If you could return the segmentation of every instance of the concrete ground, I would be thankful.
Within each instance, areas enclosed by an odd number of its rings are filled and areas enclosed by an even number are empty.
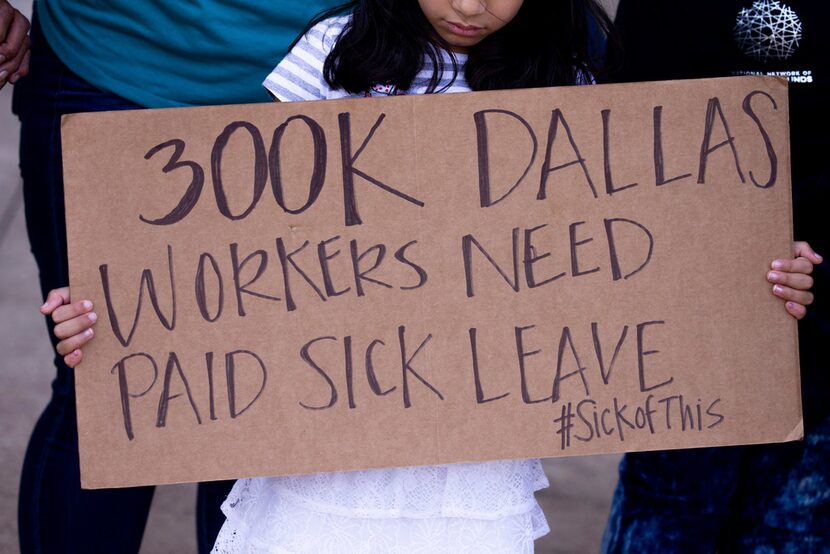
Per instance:
[[[0,475],[0,552],[18,552],[16,510],[20,470],[29,434],[47,401],[53,376],[51,349],[43,320],[36,310],[41,301],[37,279],[37,270],[28,248],[23,211],[21,185],[17,163],[18,123],[10,111],[12,89],[8,85],[0,91],[0,315],[0,348],[3,364],[0,374],[0,467],[5,469]],[[594,456],[544,461],[552,486],[538,496],[553,531],[537,543],[537,553],[577,554],[597,552],[616,477],[617,456]],[[159,486],[155,496],[142,548],[144,554],[186,553],[195,551],[194,511],[195,485]],[[26,13],[31,13],[31,1],[12,0],[13,4]]]

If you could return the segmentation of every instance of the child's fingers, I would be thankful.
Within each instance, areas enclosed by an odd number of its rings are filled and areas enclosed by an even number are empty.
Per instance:
[[[89,312],[63,322],[55,326],[54,333],[57,338],[62,339],[66,339],[79,334],[92,327],[97,320],[97,314],[94,312]]]
[[[814,263],[804,257],[799,257],[795,259],[784,259],[774,260],[771,264],[771,268],[776,271],[780,271],[790,273],[796,273],[809,274],[813,272]]]
[[[813,294],[807,291],[796,290],[785,286],[776,284],[772,288],[773,294],[780,298],[806,306],[812,304],[813,300]]]
[[[75,335],[59,342],[56,347],[57,352],[62,355],[65,356],[86,344],[94,335],[94,330],[90,328],[79,334]]]
[[[73,318],[91,311],[92,307],[92,303],[86,299],[75,303],[63,305],[55,309],[52,313],[52,319],[57,324],[67,321]]]
[[[813,285],[813,278],[809,275],[802,273],[790,273],[775,271],[769,271],[767,277],[768,281],[775,284],[779,284],[791,287],[792,288],[805,291],[811,289]]]
[[[47,295],[46,301],[44,303],[40,308],[41,313],[48,316],[54,310],[61,305],[69,303],[69,287],[60,288],[51,290]]]
[[[785,310],[798,320],[802,319],[806,315],[807,311],[806,307],[800,304],[793,302],[785,302]]]
[[[73,368],[80,363],[83,357],[83,352],[79,349],[77,349],[64,356],[64,361],[69,367]]]
[[[816,253],[808,243],[803,241],[797,241],[794,243],[795,255],[797,258],[802,256],[810,260],[812,263],[817,264],[822,263],[823,257]]]

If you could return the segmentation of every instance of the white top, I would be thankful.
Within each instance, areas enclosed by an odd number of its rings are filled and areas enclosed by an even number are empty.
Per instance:
[[[266,78],[262,85],[281,101],[294,101],[350,98],[368,96],[390,96],[404,94],[425,94],[433,71],[433,65],[429,58],[425,56],[424,65],[416,76],[410,89],[403,92],[388,84],[377,84],[363,94],[353,94],[341,89],[332,89],[323,76],[323,68],[325,60],[351,16],[346,15],[325,20],[312,27],[301,39],[290,52]],[[463,74],[463,68],[468,56],[458,53],[452,54],[440,49],[440,54],[444,64],[444,72],[435,91],[452,93],[470,91]],[[458,67],[458,73],[453,80],[452,67],[453,56]]]

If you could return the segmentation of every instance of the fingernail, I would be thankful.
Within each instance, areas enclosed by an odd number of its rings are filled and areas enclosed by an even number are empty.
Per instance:
[[[774,292],[779,294],[783,292],[783,288],[779,285],[775,285],[774,284],[773,289]]]
[[[788,309],[792,310],[796,309],[796,304],[792,302],[787,302],[786,305]]]
[[[88,310],[92,308],[92,302],[87,300],[86,300],[82,302],[82,305],[84,309]]]
[[[85,336],[89,337],[93,335],[93,331],[91,328],[84,331],[84,336]]]
[[[779,260],[775,260],[772,264],[772,268],[778,270],[782,269],[783,267],[783,262]]]
[[[93,312],[90,312],[87,317],[90,321],[95,322],[97,319],[97,314]]]
[[[39,308],[43,309],[47,307],[48,306],[48,302],[44,302],[44,304]]]
[[[9,71],[3,70],[1,71],[0,72],[0,81],[5,81],[9,74],[8,72]]]
[[[768,273],[768,280],[773,281],[777,281],[779,278],[779,274],[775,272],[772,271]]]
[[[19,74],[14,74],[9,78],[9,82],[12,84],[17,84],[15,83],[19,80],[20,76]]]
[[[818,261],[818,263],[822,263],[823,259],[823,257],[817,253],[816,252],[816,257]]]

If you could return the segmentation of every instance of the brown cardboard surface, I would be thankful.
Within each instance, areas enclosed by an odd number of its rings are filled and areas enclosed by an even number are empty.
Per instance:
[[[787,92],[784,79],[751,77],[726,79],[298,103],[66,115],[62,124],[72,298],[92,298],[99,316],[96,337],[76,371],[82,483],[93,488],[380,467],[794,440],[802,434],[795,322],[772,295],[764,276],[771,259],[792,255]]]

